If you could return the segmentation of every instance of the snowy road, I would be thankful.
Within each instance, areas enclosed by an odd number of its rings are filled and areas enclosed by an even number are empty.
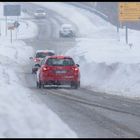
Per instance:
[[[134,100],[128,99],[103,93],[98,94],[97,92],[90,91],[87,89],[81,87],[79,90],[65,89],[64,88],[60,89],[36,89],[35,77],[32,74],[25,72],[26,84],[24,84],[34,91],[34,95],[30,95],[33,99],[37,99],[41,103],[45,104],[48,106],[74,131],[75,131],[78,137],[108,137],[140,137],[140,112],[139,107],[140,109],[140,103]],[[69,21],[69,20],[54,12],[47,9],[48,13],[48,17],[44,20],[35,21],[39,28],[39,32],[38,37],[31,40],[25,41],[30,45],[32,45],[35,49],[46,49],[44,48],[54,49],[58,53],[62,53],[66,52],[70,48],[75,46],[75,40],[67,39],[58,39],[58,30],[61,24],[61,23]],[[34,11],[37,6],[28,4],[28,11]],[[32,69],[29,66],[28,70]],[[61,125],[60,128],[61,130]]]

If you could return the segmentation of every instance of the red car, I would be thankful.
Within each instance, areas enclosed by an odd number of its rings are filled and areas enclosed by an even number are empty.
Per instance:
[[[69,85],[73,88],[78,89],[76,88],[80,87],[80,76],[79,65],[74,63],[74,61],[71,57],[67,56],[49,56],[48,58],[44,59],[43,63],[39,69],[38,68],[37,75],[37,88],[40,88],[45,86],[46,85]]]

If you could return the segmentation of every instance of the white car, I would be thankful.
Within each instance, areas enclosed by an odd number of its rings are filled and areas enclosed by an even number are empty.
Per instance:
[[[60,29],[59,34],[60,37],[75,37],[75,33],[73,28],[71,24],[63,24]]]
[[[30,58],[32,61],[31,66],[32,64],[32,73],[36,73],[37,69],[38,71],[39,65],[41,65],[41,61],[47,56],[51,56],[56,54],[55,53],[53,50],[38,50],[35,52],[35,56],[34,57],[30,57]]]
[[[34,12],[34,17],[37,18],[46,18],[46,11],[43,9],[37,9],[35,13]]]

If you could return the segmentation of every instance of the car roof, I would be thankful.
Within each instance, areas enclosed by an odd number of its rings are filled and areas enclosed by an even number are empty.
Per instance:
[[[36,53],[40,53],[41,52],[46,53],[50,52],[55,53],[54,50],[37,50]]]
[[[58,55],[54,55],[52,56],[47,57],[50,58],[55,58],[62,59],[69,58],[73,58],[69,56]]]

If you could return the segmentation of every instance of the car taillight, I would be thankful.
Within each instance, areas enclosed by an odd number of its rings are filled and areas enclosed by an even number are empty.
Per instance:
[[[74,68],[75,72],[78,72],[80,70],[78,68]]]
[[[79,69],[76,67],[74,68],[73,69],[74,75],[77,75],[79,73]]]
[[[35,62],[39,62],[41,60],[36,58],[34,60]]]
[[[47,67],[43,67],[43,71],[48,71],[50,69]]]
[[[72,68],[74,72],[77,72],[79,69],[77,67],[73,67],[75,68]]]

